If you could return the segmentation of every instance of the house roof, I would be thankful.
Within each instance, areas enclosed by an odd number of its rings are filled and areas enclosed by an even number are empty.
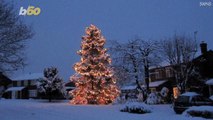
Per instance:
[[[151,82],[149,83],[149,87],[157,87],[166,82],[168,81],[166,80],[159,80],[161,81],[157,81]]]
[[[213,85],[213,79],[211,79],[205,82],[207,83],[205,84],[209,85]]]
[[[11,87],[7,89],[6,92],[11,91],[20,91],[24,89],[26,87]]]
[[[160,63],[156,65],[151,66],[150,65],[149,70],[159,68],[170,66],[172,65],[167,61],[165,61],[167,60],[163,61]]]
[[[195,96],[200,95],[195,92],[186,92],[180,95],[185,96]]]
[[[28,73],[30,74],[26,74],[13,78],[12,81],[16,81],[29,80],[35,80],[40,79],[44,77],[43,73]]]
[[[66,91],[68,89],[75,89],[75,87],[65,87]]]

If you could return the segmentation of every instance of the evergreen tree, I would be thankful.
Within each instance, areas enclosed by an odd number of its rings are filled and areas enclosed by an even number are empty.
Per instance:
[[[113,72],[112,68],[110,67],[111,61],[110,57],[107,53],[106,54],[107,50],[104,46],[105,42],[105,38],[101,35],[101,31],[95,26],[94,25],[90,25],[86,30],[86,35],[82,37],[82,41],[81,50],[78,51],[78,53],[81,57],[81,61],[76,63],[74,66],[74,68],[77,73],[71,77],[71,80],[75,83],[76,87],[77,88],[70,92],[73,97],[71,101],[72,104],[108,104],[112,102],[115,100],[119,93],[119,91],[116,85],[116,81]]]
[[[41,94],[43,93],[49,100],[49,102],[51,102],[53,98],[57,96],[64,95],[66,94],[66,92],[63,80],[62,79],[58,77],[58,72],[57,68],[53,67],[48,68],[44,69],[44,79],[39,80],[38,85],[38,89]]]

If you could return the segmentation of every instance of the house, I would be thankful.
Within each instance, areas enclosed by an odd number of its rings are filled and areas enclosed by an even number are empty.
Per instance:
[[[65,83],[66,91],[68,92],[74,89],[75,89],[75,85],[74,82],[68,81],[70,82]]]
[[[188,84],[190,84],[190,89],[191,91],[200,92],[205,96],[208,96],[208,87],[205,87],[205,81],[209,79],[213,78],[213,51],[207,49],[207,44],[203,42],[200,44],[201,54],[192,60],[192,63],[195,69],[195,71],[193,71],[197,74],[194,74],[189,77]],[[168,87],[171,92],[172,90],[174,98],[176,98],[180,93],[177,87],[176,86],[175,76],[173,73],[172,66],[170,65],[164,65],[166,66],[162,66],[153,68],[150,69],[150,86],[151,86],[152,82],[161,81],[162,79],[168,81],[168,83],[160,86],[164,86],[164,85]],[[157,89],[155,90],[159,89],[158,86],[154,86],[156,87],[150,87],[151,90],[151,91]],[[199,86],[202,86],[202,90],[200,89],[201,87]]]
[[[121,95],[119,96],[124,96],[128,95],[128,97],[133,98],[137,97],[136,96],[137,91],[138,93],[137,89],[137,85],[129,85],[127,86],[123,86],[121,89]]]
[[[169,94],[173,94],[173,95],[175,98],[180,94],[176,85],[175,76],[174,72],[173,74],[172,66],[171,65],[167,65],[165,66],[161,66],[154,68],[152,68],[149,70],[150,74],[150,81],[149,85],[151,93],[152,92],[159,91],[164,87],[168,88],[169,90]]]
[[[0,73],[0,99],[2,97],[6,97],[7,99],[7,96],[2,96],[4,92],[7,88],[11,86],[12,82],[9,77],[8,77],[1,72]]]
[[[200,44],[201,50],[201,55],[197,57],[193,60],[194,65],[197,67],[197,72],[199,72],[201,76],[199,76],[203,79],[206,79],[213,78],[213,52],[212,50],[208,50],[207,48],[207,44],[203,42]]]
[[[68,97],[68,99],[71,99],[73,97],[68,93],[71,91],[75,89],[75,85],[74,82],[68,81],[70,82],[65,83],[65,86]]]
[[[193,88],[194,88],[193,91],[202,93],[203,95],[204,96],[209,97],[210,92],[209,90],[209,86],[206,85],[207,80],[209,80],[213,78],[213,52],[212,50],[208,50],[207,45],[205,42],[202,42],[200,45],[201,51],[201,55],[200,55],[192,60],[195,70],[195,74],[190,78],[189,83],[192,89]]]
[[[170,85],[168,80],[157,80],[159,81],[150,82],[149,85],[150,91],[153,92],[161,91],[161,90],[163,87],[170,88]]]
[[[36,87],[37,81],[37,80],[42,79],[43,79],[43,73],[28,73],[30,74],[26,74],[12,79],[12,86],[7,89],[5,94],[7,94],[8,95],[10,99],[22,99],[37,98],[37,93],[38,95],[37,89],[37,85]]]

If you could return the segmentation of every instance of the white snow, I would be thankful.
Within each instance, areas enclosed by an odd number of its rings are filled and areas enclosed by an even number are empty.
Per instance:
[[[180,95],[185,96],[195,96],[200,95],[194,92],[187,92]]]
[[[132,90],[136,89],[137,86],[135,85],[128,85],[130,86],[125,86],[120,89],[122,90]]]
[[[209,97],[209,99],[213,100],[213,95]]]
[[[16,81],[29,80],[35,80],[40,79],[44,77],[43,73],[28,73],[30,74],[25,74],[11,79],[12,81]]]
[[[68,103],[70,101],[65,101],[49,103],[48,104],[47,100],[0,100],[0,119],[3,120],[202,120],[201,118],[195,117],[191,118],[181,115],[175,114],[175,113],[172,108],[171,105],[151,105],[149,106],[153,109],[151,113],[141,114],[135,114],[124,112],[120,112],[120,109],[121,105],[99,105],[101,106],[95,105],[72,105]]]
[[[161,96],[166,97],[168,96],[169,90],[168,88],[164,87],[163,87],[160,92]]]
[[[184,116],[190,117],[191,115],[187,112],[192,111],[203,112],[204,113],[208,111],[209,112],[213,114],[213,106],[193,106],[191,107],[182,113]]]
[[[125,103],[121,109],[123,112],[132,112],[132,110],[139,110],[144,112],[146,112],[142,114],[150,113],[152,111],[150,106],[144,103],[138,102],[127,102],[126,105]]]
[[[166,82],[168,80],[162,80],[158,81],[152,82],[149,83],[149,87],[157,87],[162,84]]]
[[[75,89],[77,87],[65,87],[66,91],[68,89]]]
[[[11,91],[20,91],[26,87],[11,87],[7,89],[6,92]]]
[[[207,83],[205,84],[209,85],[213,85],[213,79],[211,79],[205,82]]]
[[[159,104],[161,101],[160,95],[159,97],[156,92],[153,92],[149,94],[147,100],[147,104]]]

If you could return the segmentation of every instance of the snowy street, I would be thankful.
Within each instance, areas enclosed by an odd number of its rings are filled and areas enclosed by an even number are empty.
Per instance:
[[[72,105],[67,102],[69,101],[65,101],[48,103],[48,101],[44,100],[2,100],[4,99],[0,100],[0,120],[203,120],[203,118],[193,118],[175,114],[173,110],[170,105],[152,105],[151,107],[153,112],[152,113],[142,114],[133,114],[125,112],[120,112],[121,105],[98,105],[100,106],[94,105]]]

